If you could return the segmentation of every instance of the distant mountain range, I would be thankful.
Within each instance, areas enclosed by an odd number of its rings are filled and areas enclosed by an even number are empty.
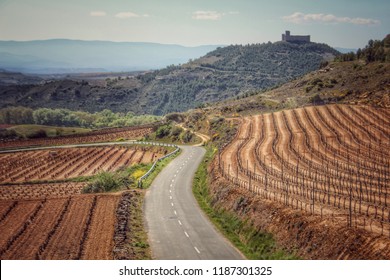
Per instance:
[[[202,56],[218,47],[219,46],[212,45],[193,47],[186,47],[178,45],[174,45],[151,43],[114,42],[104,41],[87,41],[60,39],[55,39],[51,40],[31,41],[0,41],[0,69],[25,73],[45,74],[64,73],[103,72],[134,71],[157,69],[165,67],[172,64],[180,64]]]
[[[341,53],[348,53],[352,52],[356,53],[357,51],[357,49],[353,48],[345,48],[335,47],[335,49]]]

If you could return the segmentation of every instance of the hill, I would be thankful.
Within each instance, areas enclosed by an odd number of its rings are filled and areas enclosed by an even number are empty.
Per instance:
[[[359,61],[333,62],[324,68],[314,71],[274,89],[265,92],[259,91],[249,94],[243,95],[235,100],[228,100],[213,105],[206,109],[224,114],[232,114],[237,113],[246,114],[250,114],[254,112],[264,112],[285,109],[296,108],[307,105],[319,105],[331,103],[352,104],[364,104],[388,108],[390,107],[390,63],[386,62],[379,62],[367,63],[361,60]]]
[[[0,69],[0,86],[9,85],[33,84],[35,84],[39,83],[43,81],[43,79],[39,77],[31,75],[26,75],[21,73],[15,72],[10,72]]]
[[[206,103],[224,100],[246,92],[266,89],[281,84],[319,68],[320,64],[325,60],[331,60],[340,53],[326,45],[314,43],[297,44],[284,42],[245,45],[238,45],[218,48],[202,57],[179,66],[172,65],[161,70],[146,72],[136,76],[121,77],[114,79],[107,79],[102,83],[69,80],[49,81],[44,84],[36,85],[9,86],[0,88],[1,107],[17,105],[35,108],[43,107],[56,108],[65,108],[73,110],[83,110],[92,112],[109,109],[115,112],[126,112],[131,111],[137,114],[145,113],[159,115],[175,111],[184,111]]]
[[[332,59],[338,52],[326,45],[313,43],[297,44],[282,42],[258,44],[243,46],[239,45],[220,48],[199,59],[195,60],[180,67],[172,67],[150,73],[143,78],[149,80],[143,91],[149,100],[149,104],[156,104],[153,109],[154,114],[164,114],[174,110],[183,111],[201,104],[218,101],[233,97],[243,92],[260,89],[266,89],[286,82],[318,68],[323,60]],[[163,97],[164,103],[153,97],[157,94]]]
[[[16,71],[26,73],[46,74],[61,73],[99,72],[122,71],[133,71],[154,69],[158,69],[171,64],[185,63],[190,59],[197,58],[216,48],[217,46],[183,47],[185,46],[152,43],[96,41],[89,41],[58,39],[51,40],[31,41],[0,41],[0,68],[10,71]]]
[[[261,111],[269,111],[294,108],[307,105],[316,105],[330,103],[363,104],[388,108],[390,107],[390,33],[382,40],[369,40],[368,44],[362,49],[359,48],[356,53],[351,52],[337,56],[334,62],[330,63],[329,65],[325,64],[323,68],[313,72],[270,91],[266,92],[255,91],[241,96],[238,100],[229,100],[213,106],[209,108],[213,111],[218,111],[221,113],[249,113]]]

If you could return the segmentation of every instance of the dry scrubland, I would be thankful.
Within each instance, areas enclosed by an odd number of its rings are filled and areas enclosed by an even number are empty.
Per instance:
[[[267,114],[244,117],[231,120],[239,123],[238,132],[233,140],[224,146],[215,159],[211,172],[214,179],[214,191],[218,200],[231,203],[230,207],[247,217],[258,219],[258,225],[272,232],[292,250],[297,250],[300,255],[310,258],[390,258],[390,110],[366,106],[328,105],[327,106],[309,107]],[[316,240],[316,234],[321,235],[327,233],[328,240]],[[332,239],[336,230],[345,239],[345,243],[336,237]],[[215,186],[231,186],[224,190]],[[325,243],[332,248],[322,249]],[[347,245],[347,241],[355,243]],[[352,241],[346,239],[355,237]]]
[[[133,190],[117,193],[95,194],[80,194],[86,183],[69,182],[76,177],[94,175],[101,171],[114,171],[124,166],[128,166],[139,163],[149,163],[167,152],[162,148],[135,146],[114,146],[106,147],[73,148],[29,151],[0,154],[0,259],[118,259],[135,257],[127,245],[130,241],[128,228],[131,217],[131,207],[140,196],[139,192]],[[150,128],[142,128],[142,132],[138,130],[126,133],[126,137],[144,135]],[[78,137],[68,137],[63,140],[58,137],[56,144],[66,142],[75,143],[79,141]],[[118,132],[113,130],[112,134],[106,133],[103,141],[118,137]],[[28,141],[27,145],[43,144],[44,139]],[[96,135],[89,135],[85,142],[94,140]]]

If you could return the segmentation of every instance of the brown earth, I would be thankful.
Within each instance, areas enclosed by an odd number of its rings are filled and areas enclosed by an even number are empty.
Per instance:
[[[74,178],[80,176],[90,176],[102,171],[114,171],[124,166],[128,166],[139,163],[151,163],[157,158],[161,157],[166,151],[162,148],[136,146],[89,147],[85,148],[54,149],[42,151],[30,151],[5,154],[0,154],[0,184],[23,183],[35,181],[56,180],[60,180]],[[0,187],[0,192],[4,191]]]
[[[115,244],[116,240],[124,234],[129,235],[130,226],[126,223],[122,233],[117,231],[117,227],[122,224],[118,212],[123,197],[130,195],[131,200],[134,196],[133,191],[115,194],[105,194],[77,195],[60,198],[25,200],[21,199],[14,201],[9,200],[0,202],[0,229],[2,233],[0,239],[0,259],[54,259],[58,260],[79,259],[115,259],[117,248]],[[133,254],[127,254],[126,258],[134,258]],[[125,215],[131,215],[129,207]]]
[[[279,246],[287,251],[292,253],[303,259],[327,260],[348,259],[359,260],[357,259],[367,260],[371,259],[378,260],[390,260],[390,244],[389,237],[377,235],[374,235],[367,231],[359,228],[350,228],[346,226],[344,221],[340,221],[337,217],[331,218],[320,218],[304,211],[296,210],[286,207],[279,203],[263,199],[246,190],[238,188],[229,182],[222,178],[216,179],[214,174],[210,190],[213,197],[213,202],[216,207],[220,207],[232,211],[240,216],[244,220],[249,220],[257,230],[271,233]]]

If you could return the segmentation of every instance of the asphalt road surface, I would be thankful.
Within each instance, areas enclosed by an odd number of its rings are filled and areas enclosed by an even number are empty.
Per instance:
[[[214,227],[199,207],[192,193],[192,181],[196,170],[202,159],[205,152],[204,148],[198,147],[181,146],[182,153],[160,172],[153,182],[146,194],[145,205],[145,211],[147,227],[153,258],[162,260],[167,259],[191,260],[204,259],[208,260],[221,259],[232,260],[244,258],[241,253],[230,244]]]

